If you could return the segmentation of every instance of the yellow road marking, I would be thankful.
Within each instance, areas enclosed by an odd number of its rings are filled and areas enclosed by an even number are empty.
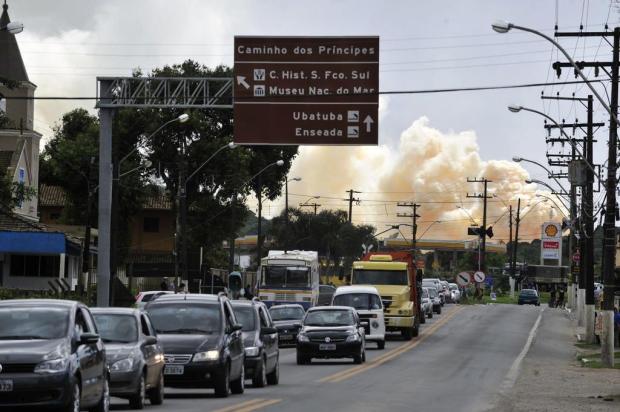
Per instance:
[[[282,401],[282,399],[273,399],[271,400],[265,400],[260,403],[251,405],[240,409],[235,409],[236,412],[249,412],[264,408],[268,406],[273,405]]]
[[[256,399],[255,399],[236,404],[213,411],[214,412],[229,412],[241,410],[238,408],[246,408],[254,406],[262,403],[266,401],[266,400],[262,398],[258,398]]]
[[[366,364],[351,368],[342,371],[321,379],[319,382],[330,382],[334,383],[343,381],[361,373],[376,367],[400,355],[417,346],[447,322],[464,307],[459,307],[446,314],[446,316],[428,329],[422,332],[420,337],[414,341],[400,346],[394,349]]]

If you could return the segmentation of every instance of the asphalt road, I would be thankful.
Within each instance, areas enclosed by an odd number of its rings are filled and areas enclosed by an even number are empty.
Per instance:
[[[446,305],[441,315],[436,315],[422,327],[420,336],[409,342],[404,342],[396,335],[387,342],[385,350],[377,350],[370,343],[366,363],[358,366],[347,360],[337,362],[316,360],[311,365],[297,366],[294,349],[281,349],[280,385],[254,390],[248,380],[245,394],[222,399],[214,397],[212,390],[187,390],[167,389],[164,405],[158,407],[147,405],[148,410],[232,412],[277,411],[314,412],[318,410],[357,411],[482,411],[493,407],[500,393],[510,387],[513,375],[518,374],[520,358],[525,355],[525,347],[531,330],[537,322],[542,309],[531,306],[527,307],[512,305],[480,305],[468,306]],[[120,399],[113,399],[112,410],[129,410],[128,403]]]

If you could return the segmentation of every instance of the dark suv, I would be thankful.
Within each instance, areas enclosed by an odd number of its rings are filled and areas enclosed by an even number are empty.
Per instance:
[[[239,394],[244,392],[244,348],[241,330],[242,326],[238,323],[229,300],[224,296],[196,294],[161,295],[157,300],[148,303],[145,309],[149,314],[159,339],[164,349],[165,364],[164,371],[166,386],[184,388],[214,388],[216,396],[225,397],[231,392]]]
[[[277,331],[270,316],[269,311],[264,303],[255,299],[250,301],[246,300],[233,301],[232,305],[237,319],[242,326],[242,331],[245,348],[245,366],[246,378],[251,378],[253,387],[264,387],[268,384],[275,385],[279,383],[279,360],[278,337]]]
[[[109,411],[109,376],[106,364],[106,355],[102,340],[97,333],[96,325],[88,308],[81,303],[61,300],[27,299],[29,300],[5,300],[0,302],[0,409],[12,410],[17,407],[27,407],[31,410],[38,410],[52,407],[67,411],[78,411],[86,407],[91,411],[105,412]]]

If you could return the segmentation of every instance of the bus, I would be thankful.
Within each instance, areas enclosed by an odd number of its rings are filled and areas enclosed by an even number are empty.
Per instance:
[[[268,306],[279,304],[300,304],[306,309],[317,304],[319,293],[319,268],[318,251],[282,251],[272,250],[261,261],[258,277],[257,294],[261,300]]]

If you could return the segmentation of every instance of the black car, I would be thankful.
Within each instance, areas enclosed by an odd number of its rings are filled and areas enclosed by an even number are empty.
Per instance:
[[[90,411],[105,412],[109,411],[109,376],[106,364],[106,352],[89,309],[81,303],[62,300],[29,299],[25,300],[5,300],[0,302],[0,409],[11,410],[17,407],[27,407],[31,410],[55,408],[65,411],[78,411],[87,407]]]
[[[279,383],[279,355],[277,331],[273,324],[266,305],[255,298],[254,300],[241,300],[231,302],[238,322],[242,325],[242,332],[245,349],[245,370],[246,378],[251,379],[253,387],[264,387],[268,384],[275,385]]]
[[[355,364],[360,364],[365,361],[365,338],[364,329],[361,325],[357,313],[354,308],[343,306],[325,306],[310,308],[304,318],[302,328],[297,337],[297,364],[301,365],[310,363],[313,358],[353,358]]]
[[[145,309],[149,314],[164,350],[165,363],[164,372],[166,386],[184,388],[214,388],[216,396],[227,397],[231,391],[236,394],[243,393],[245,377],[244,368],[244,348],[241,330],[242,326],[238,323],[229,300],[224,296],[193,294],[176,294],[162,296],[148,304]]]
[[[536,306],[540,306],[540,299],[538,293],[535,289],[522,289],[518,297],[518,303],[519,305],[528,304],[532,304]]]
[[[92,312],[100,335],[106,347],[106,357],[111,379],[110,390],[112,396],[129,399],[130,407],[134,409],[143,409],[147,395],[152,405],[159,405],[163,403],[164,391],[164,378],[163,374],[164,362],[163,349],[151,324],[148,314],[137,309],[119,308],[93,308]]]
[[[337,289],[333,286],[329,285],[319,285],[319,294],[318,299],[317,306],[326,306],[330,305],[334,294],[336,290]]]
[[[280,346],[295,345],[297,340],[297,335],[301,327],[305,312],[303,306],[296,304],[273,305],[269,309],[271,317],[278,332],[278,340]]]

